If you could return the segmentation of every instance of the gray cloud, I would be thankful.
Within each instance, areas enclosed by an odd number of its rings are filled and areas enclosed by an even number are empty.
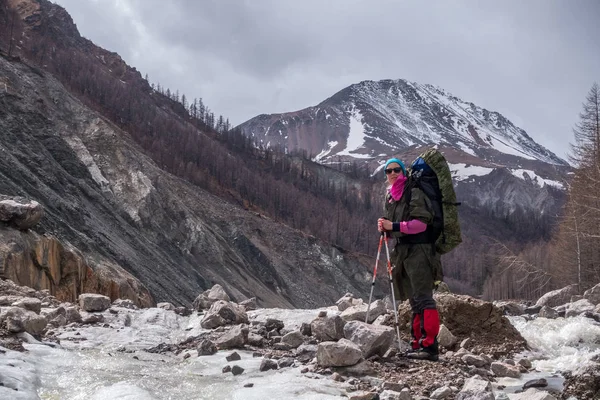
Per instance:
[[[104,48],[117,52],[130,64],[150,76],[150,80],[186,94],[188,98],[201,97],[214,112],[228,117],[236,125],[258,114],[292,111],[314,105],[349,85],[363,80],[402,79],[437,85],[465,100],[501,113],[523,128],[536,140],[564,157],[584,98],[594,81],[600,80],[600,25],[594,20],[600,13],[600,3],[594,0],[567,2],[555,0],[461,1],[447,1],[338,0],[324,1],[240,0],[57,0],[72,16],[82,34]]]

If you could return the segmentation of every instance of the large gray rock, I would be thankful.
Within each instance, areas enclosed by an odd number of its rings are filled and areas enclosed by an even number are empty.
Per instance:
[[[336,301],[335,305],[337,306],[339,311],[343,311],[355,305],[361,304],[363,303],[362,299],[358,299],[351,293],[346,293],[346,294],[337,301]]]
[[[559,313],[554,308],[550,307],[544,305],[540,310],[538,314],[538,318],[539,317],[550,319],[555,319],[559,317]]]
[[[574,284],[563,288],[548,292],[538,299],[535,305],[540,307],[545,305],[551,307],[556,307],[568,303],[570,300],[571,296],[578,294],[578,286]]]
[[[196,297],[196,298],[193,302],[192,306],[194,310],[199,311],[210,308],[216,301],[220,300],[227,301],[227,302],[231,300],[229,296],[225,291],[221,285],[215,284],[212,288],[205,291]]]
[[[468,365],[472,365],[476,367],[486,367],[490,365],[490,362],[485,358],[481,356],[472,354],[468,353],[470,354],[463,355],[460,359]]]
[[[23,308],[27,310],[32,311],[38,314],[40,313],[41,309],[41,300],[40,300],[36,298],[26,297],[28,298],[23,298],[14,302],[12,306]]]
[[[439,331],[438,336],[438,341],[440,345],[448,349],[450,349],[454,347],[458,341],[458,338],[455,337],[446,326],[442,324]]]
[[[518,367],[508,364],[500,362],[492,362],[490,368],[496,376],[501,377],[520,378],[521,373]]]
[[[523,304],[512,301],[496,301],[492,303],[497,307],[501,309],[505,315],[518,316],[524,314],[525,308],[526,308]]]
[[[341,339],[336,342],[328,341],[319,343],[317,350],[317,362],[319,366],[326,367],[341,367],[355,365],[363,358],[362,352],[358,345],[346,339]]]
[[[462,388],[456,397],[456,400],[494,400],[494,395],[492,391],[492,387],[491,383],[480,378],[476,376],[470,378],[466,380]]]
[[[600,304],[600,284],[598,284],[593,287],[585,291],[583,297],[593,304],[596,305]]]
[[[586,312],[593,312],[596,306],[586,299],[583,299],[569,304],[568,305],[565,316],[568,317],[572,317],[580,315]]]
[[[287,344],[288,345],[292,348],[296,348],[303,344],[304,340],[304,337],[300,331],[296,330],[288,333],[284,335],[281,339],[281,343]]]
[[[221,300],[217,300],[211,307],[207,313],[206,313],[201,322],[201,326],[206,329],[212,329],[219,326],[237,324],[248,323],[248,317],[244,308],[234,303]]]
[[[78,299],[80,308],[85,311],[90,312],[99,312],[104,311],[111,306],[111,301],[109,297],[103,295],[91,293],[84,293],[80,294]]]
[[[47,325],[47,319],[44,315],[39,315],[32,311],[26,310],[24,308],[16,307],[1,308],[3,309],[0,313],[0,326],[4,325],[9,332],[15,333],[26,332],[35,336],[39,335],[43,332]]]
[[[316,317],[311,323],[311,332],[316,339],[320,341],[336,341],[344,337],[344,328],[345,322],[339,315],[327,316],[323,317]]]
[[[249,330],[246,325],[236,325],[220,337],[214,341],[219,349],[224,349],[241,348],[247,343]]]
[[[25,199],[21,197],[11,197],[0,195],[0,220],[10,224],[21,230],[26,230],[36,225],[40,220],[43,215],[43,207],[38,202]]]
[[[347,321],[365,321],[368,305],[364,303],[354,305],[346,309],[340,314],[341,318]],[[375,319],[386,312],[386,308],[384,300],[377,300],[372,302],[369,311],[369,318],[368,323],[372,323]]]
[[[381,325],[372,325],[359,321],[349,321],[344,327],[344,334],[345,338],[358,345],[362,352],[365,358],[371,357],[373,355],[383,355],[391,346],[395,338],[394,329],[390,327]]]

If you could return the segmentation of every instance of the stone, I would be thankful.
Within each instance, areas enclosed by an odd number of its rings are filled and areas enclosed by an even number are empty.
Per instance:
[[[497,362],[492,362],[490,368],[497,377],[504,377],[517,378],[517,379],[521,377],[521,373],[518,367],[516,367],[507,363]]]
[[[447,349],[450,349],[454,347],[458,340],[450,331],[446,326],[442,324],[439,331],[438,336],[438,341],[439,345],[440,345]]]
[[[535,379],[527,381],[523,386],[524,391],[530,388],[536,388],[545,387],[549,386],[547,380],[543,378],[538,378],[540,379]]]
[[[439,400],[444,399],[453,393],[449,386],[444,386],[435,390],[429,397],[434,400]]]
[[[212,288],[205,291],[196,297],[192,304],[193,310],[199,311],[210,308],[216,301],[221,300],[227,302],[231,300],[221,285],[215,284]]]
[[[80,308],[85,311],[90,312],[101,312],[107,310],[111,305],[111,301],[109,297],[103,295],[92,293],[84,293],[79,295],[78,300]]]
[[[293,366],[295,362],[294,358],[290,357],[283,357],[277,361],[277,364],[279,368],[284,368]]]
[[[550,319],[555,319],[559,317],[559,314],[555,309],[545,305],[539,310],[538,317],[540,317]]]
[[[38,224],[44,214],[44,210],[40,203],[20,197],[14,197],[2,196],[0,199],[0,221],[3,221],[21,230],[26,230]]]
[[[349,366],[357,364],[362,359],[363,355],[359,346],[347,339],[341,339],[337,342],[329,341],[319,343],[317,350],[317,362],[319,366],[326,367]]]
[[[197,348],[198,356],[212,355],[216,353],[217,353],[218,350],[216,346],[211,340],[206,339],[202,341],[201,341]]]
[[[276,361],[273,360],[268,358],[264,358],[261,362],[259,369],[262,372],[270,370],[274,370],[278,369],[278,365]]]
[[[157,303],[157,308],[158,308],[170,311],[174,311],[175,310],[175,306],[172,304],[168,302],[159,302],[161,303]]]
[[[241,360],[241,356],[236,352],[234,352],[227,356],[226,355],[226,359],[228,362]]]
[[[335,341],[344,337],[344,329],[345,321],[338,315],[334,315],[332,316],[318,317],[311,322],[311,330],[314,337],[320,341]]]
[[[485,367],[489,366],[489,364],[488,360],[487,360],[481,356],[479,356],[471,354],[467,354],[463,356],[460,359],[468,365],[472,365],[476,367]]]
[[[600,284],[598,284],[593,287],[585,291],[583,297],[591,303],[595,305],[600,305]]]
[[[566,311],[566,317],[574,317],[583,314],[587,312],[593,312],[595,305],[586,299],[584,299],[568,304]]]
[[[559,289],[548,292],[538,299],[534,306],[544,306],[555,307],[569,302],[571,296],[578,294],[578,286],[575,284]]]
[[[134,310],[139,308],[132,300],[128,299],[120,299],[120,298],[113,301],[112,305],[116,307],[118,307],[130,309],[134,309]]]
[[[256,310],[257,308],[256,296],[251,298],[247,299],[239,303],[240,306],[245,307],[243,308],[247,311]]]
[[[41,310],[41,304],[42,304],[41,300],[40,300],[36,298],[27,297],[16,301],[11,305],[17,307],[18,307],[31,311],[36,312],[34,313],[39,314]]]
[[[491,383],[480,378],[475,376],[467,379],[464,384],[462,388],[455,398],[457,400],[494,400],[494,395],[492,391],[492,387]]]
[[[214,342],[220,350],[221,349],[242,348],[247,342],[249,330],[246,325],[235,325],[228,331],[223,335],[217,338]]]
[[[364,322],[366,317],[368,305],[363,303],[363,304],[354,305],[344,310],[339,316],[345,321],[360,321]],[[375,300],[371,305],[369,309],[369,318],[368,323],[372,323],[375,319],[381,315],[386,313],[386,309],[384,301],[380,300]]]
[[[221,300],[217,300],[212,305],[201,321],[201,326],[206,329],[212,329],[220,326],[236,324],[248,324],[248,317],[246,311],[240,306],[232,302]]]
[[[304,342],[304,337],[300,331],[293,331],[289,333],[288,333],[281,338],[281,343],[288,345],[291,348],[296,348],[303,344]]]
[[[238,375],[242,374],[244,372],[244,368],[241,367],[237,365],[234,365],[231,370],[232,374],[237,376]]]
[[[392,344],[395,338],[394,329],[390,327],[381,325],[372,325],[359,321],[350,321],[343,328],[345,338],[358,345],[363,354],[364,358],[368,358],[374,355],[379,355],[383,356]]]

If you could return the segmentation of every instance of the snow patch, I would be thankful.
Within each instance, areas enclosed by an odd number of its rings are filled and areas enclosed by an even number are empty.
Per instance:
[[[532,170],[518,169],[511,169],[511,173],[515,176],[521,179],[526,180],[530,180],[537,184],[538,186],[543,187],[546,185],[552,186],[561,189],[565,188],[562,183],[557,181],[543,178],[538,175]]]
[[[363,147],[365,138],[366,136],[365,132],[365,128],[362,121],[363,117],[359,110],[354,107],[351,112],[350,121],[350,128],[345,149],[337,153],[337,155],[345,155],[357,158],[371,158],[370,156],[362,154],[353,154],[353,152]]]
[[[453,164],[449,163],[448,165],[453,177],[457,181],[463,181],[468,179],[473,176],[484,176],[489,174],[496,168],[484,167],[480,166],[470,165],[463,163]]]

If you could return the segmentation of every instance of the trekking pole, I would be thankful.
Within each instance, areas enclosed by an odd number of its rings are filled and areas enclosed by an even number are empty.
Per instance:
[[[385,237],[385,244],[387,256],[387,267],[390,284],[392,299],[395,317],[395,323],[394,323],[397,335],[398,343],[398,349],[400,350],[402,349],[399,328],[398,314],[395,297],[393,283],[393,276],[389,250],[387,233],[384,233]]]
[[[365,323],[368,323],[368,320],[370,309],[374,288],[377,272],[378,262],[379,262],[383,239],[383,232],[381,232],[381,236],[380,236],[376,259],[374,269],[373,276],[369,298],[367,311],[365,319]]]

